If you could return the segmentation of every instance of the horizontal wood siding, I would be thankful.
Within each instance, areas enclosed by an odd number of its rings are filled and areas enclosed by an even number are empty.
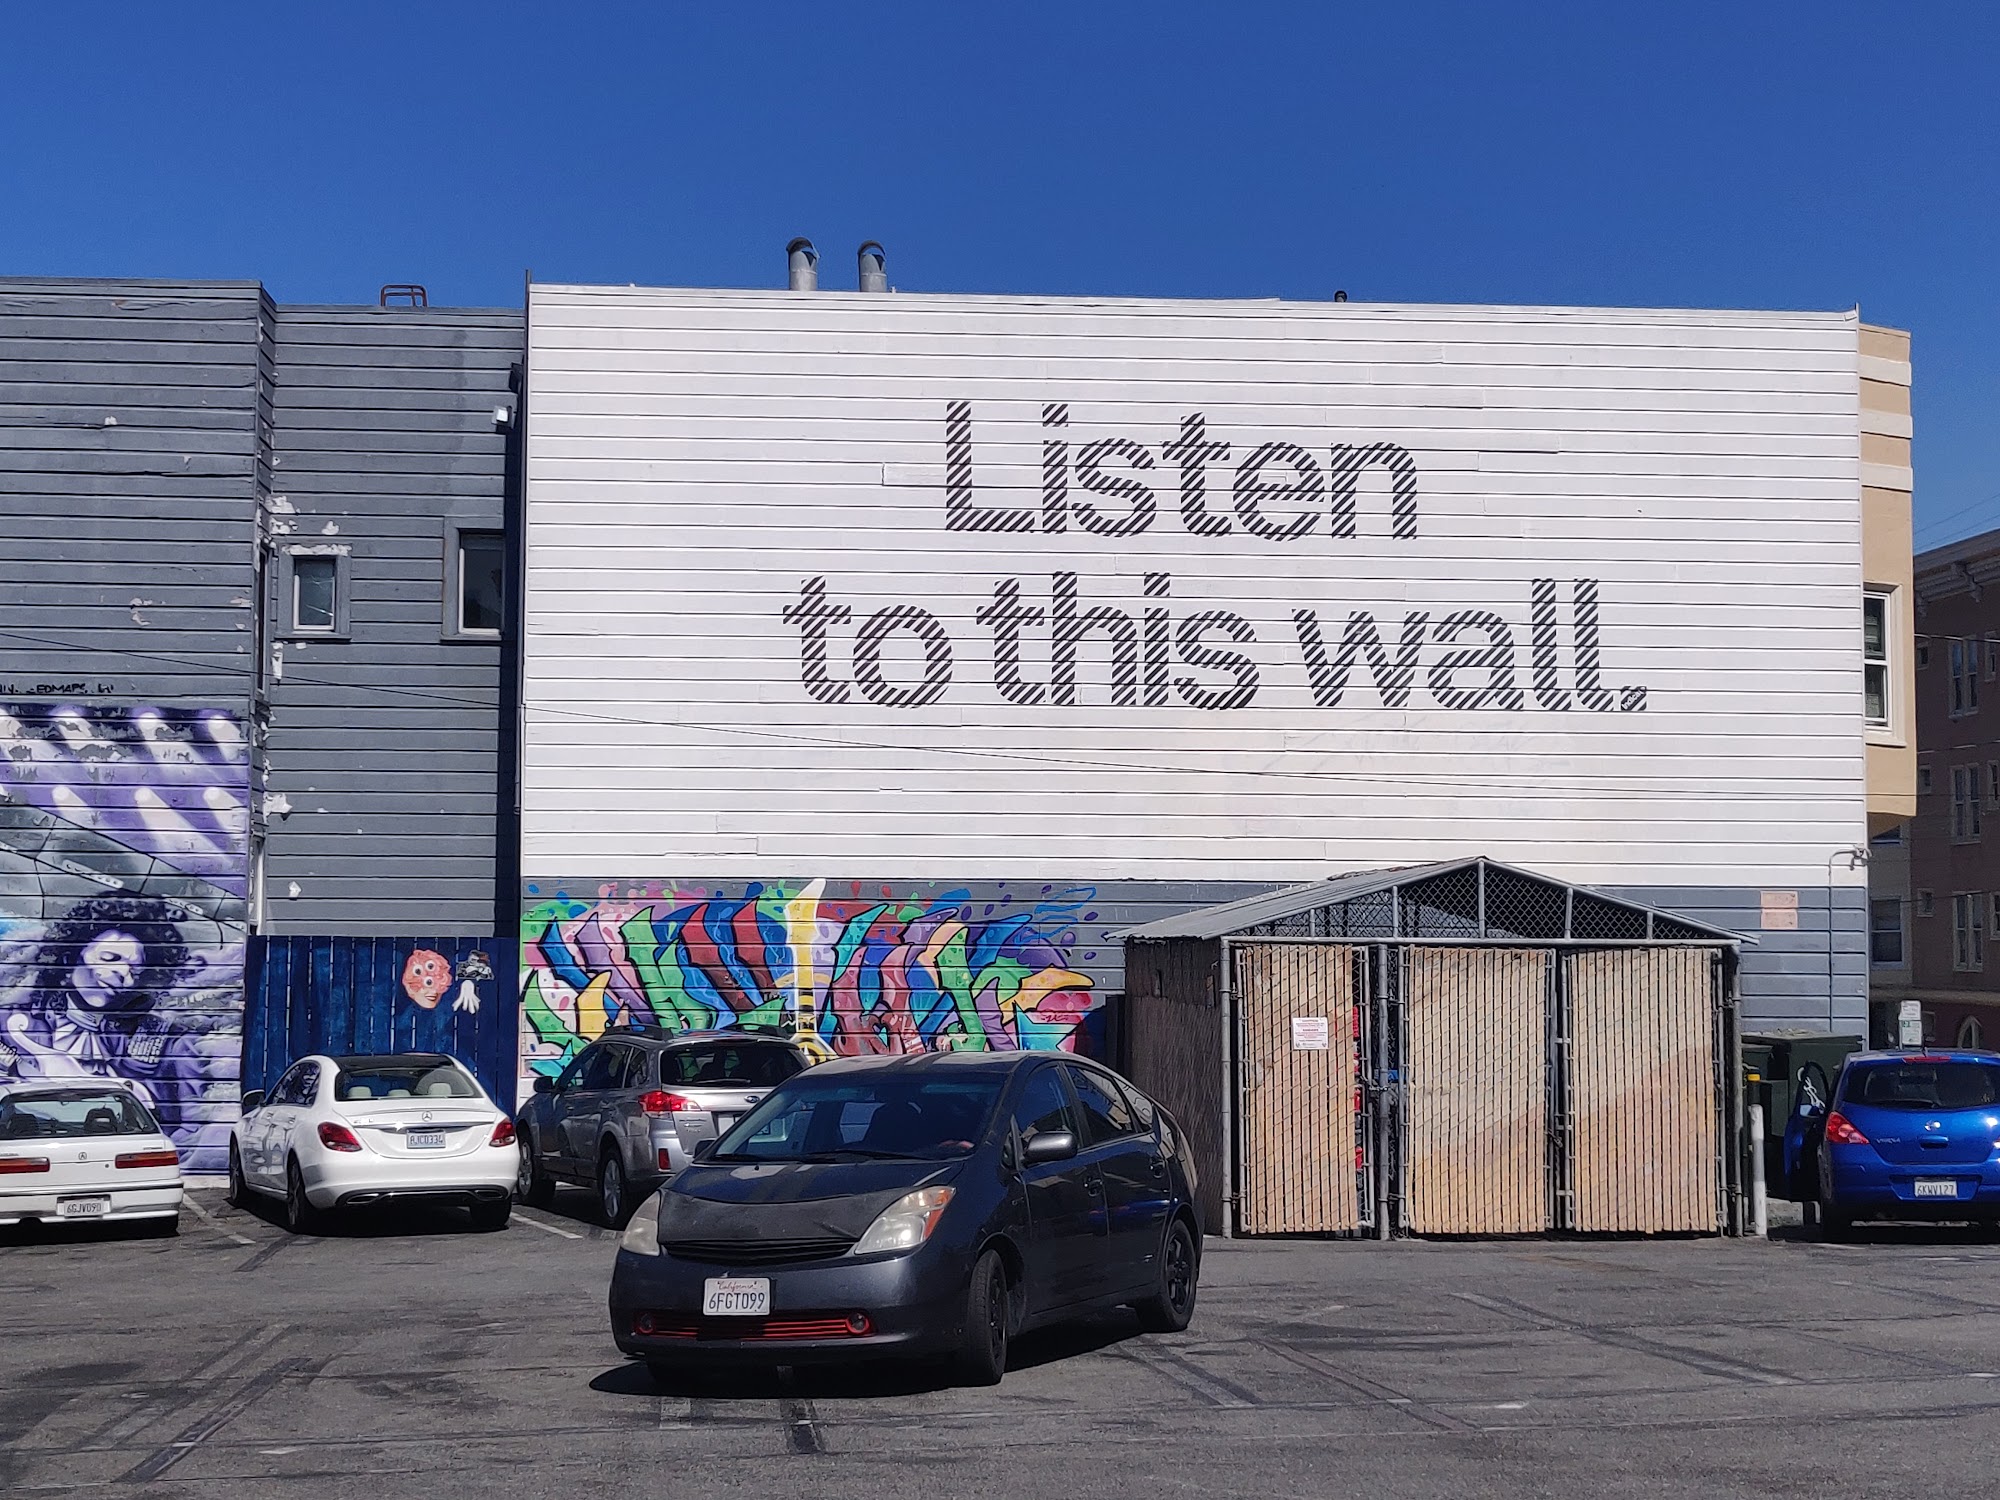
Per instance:
[[[246,715],[254,673],[255,520],[260,454],[261,355],[269,308],[256,284],[65,281],[0,278],[0,696],[218,705]]]
[[[530,878],[760,878],[777,871],[879,870],[904,877],[1284,880],[1480,852],[1591,884],[1823,888],[1826,850],[1865,840],[1858,614],[1860,515],[1856,321],[1844,315],[780,294],[538,286],[531,292],[523,869]],[[1399,534],[1387,459],[1357,472],[1351,535],[1333,535],[1341,456],[1386,443],[1407,452],[1416,474],[1412,534]],[[1356,649],[1341,681],[1309,664],[1297,613],[1310,610],[1329,658],[1359,611],[1380,635],[1386,669]],[[1074,702],[1059,702],[1052,625],[1057,573],[1076,575]],[[1020,584],[1019,685],[1003,693],[995,588]],[[812,664],[798,609],[813,578],[839,616]],[[1198,495],[1175,445],[1196,413],[1212,446]],[[1257,679],[1246,703],[1212,706],[1238,677],[1203,649],[1238,651]],[[960,479],[992,525],[950,529],[946,505]],[[948,450],[952,403],[965,402],[970,465]],[[1577,623],[1595,585],[1597,668]],[[1403,629],[1416,615],[1408,670],[1394,667]]]
[[[446,640],[446,525],[496,529],[503,525],[507,435],[494,421],[495,407],[512,406],[508,369],[521,359],[521,315],[511,311],[285,307],[277,321],[272,544],[346,547],[350,558],[350,635],[342,641],[278,641],[282,672],[270,682],[267,931],[284,934],[480,936],[493,930],[500,893],[511,907],[512,873],[502,871],[501,798],[512,799],[511,777],[501,767],[502,653],[499,643]]]

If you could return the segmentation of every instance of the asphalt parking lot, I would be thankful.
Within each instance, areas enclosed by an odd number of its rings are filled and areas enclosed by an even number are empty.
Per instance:
[[[663,1394],[609,1344],[603,1308],[612,1237],[561,1211],[519,1214],[504,1233],[480,1234],[449,1213],[366,1220],[324,1238],[298,1238],[202,1189],[177,1241],[101,1237],[101,1231],[0,1232],[0,1495],[98,1489],[136,1497],[369,1497],[777,1494],[827,1497],[1368,1495],[1390,1497],[1735,1495],[1841,1497],[1992,1493],[2000,1419],[2000,1246],[1968,1230],[1885,1229],[1837,1247],[1805,1240],[1462,1244],[1210,1243],[1196,1323],[1181,1337],[1142,1336],[1125,1316],[1023,1339],[1002,1387],[964,1391],[908,1371],[782,1372]]]

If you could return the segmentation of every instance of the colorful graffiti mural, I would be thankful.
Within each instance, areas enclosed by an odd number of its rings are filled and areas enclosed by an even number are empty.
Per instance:
[[[610,1025],[635,1022],[685,1030],[732,1024],[797,1029],[839,1056],[969,1048],[1079,1048],[1099,1003],[1092,979],[1073,958],[1082,925],[1096,921],[1093,889],[997,884],[976,900],[968,888],[920,890],[813,883],[746,887],[739,894],[671,885],[603,885],[587,897],[530,888],[523,926],[522,1052],[524,1081],[554,1071]]]
[[[118,1077],[148,1101],[193,1171],[220,1171],[239,1097],[249,842],[249,757],[239,720],[224,710],[33,702],[0,702],[0,1079]]]

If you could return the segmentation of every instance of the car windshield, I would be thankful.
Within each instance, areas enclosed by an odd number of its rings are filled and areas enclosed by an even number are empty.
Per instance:
[[[1973,1061],[1913,1060],[1865,1064],[1854,1069],[1844,1086],[1843,1097],[1847,1102],[1880,1108],[1920,1111],[1952,1111],[1990,1106],[2000,1100],[2000,1064]]]
[[[825,1161],[872,1159],[944,1159],[969,1154],[987,1130],[1004,1080],[994,1075],[949,1078],[887,1071],[878,1074],[802,1073],[764,1101],[719,1140],[710,1160],[744,1162]]]
[[[475,1081],[453,1062],[428,1059],[357,1060],[341,1064],[335,1080],[335,1099],[344,1102],[415,1098],[438,1099],[478,1099],[481,1094]]]
[[[803,1061],[791,1047],[773,1043],[720,1043],[675,1047],[662,1054],[661,1073],[663,1086],[732,1086],[773,1088],[802,1071]]]
[[[158,1135],[159,1126],[144,1104],[126,1090],[114,1088],[69,1088],[15,1094],[0,1100],[0,1141],[100,1135]]]

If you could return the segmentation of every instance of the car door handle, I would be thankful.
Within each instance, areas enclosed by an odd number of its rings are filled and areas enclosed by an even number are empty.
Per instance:
[[[1102,1181],[1094,1176],[1085,1180],[1086,1192],[1093,1196],[1101,1196],[1105,1190]]]

